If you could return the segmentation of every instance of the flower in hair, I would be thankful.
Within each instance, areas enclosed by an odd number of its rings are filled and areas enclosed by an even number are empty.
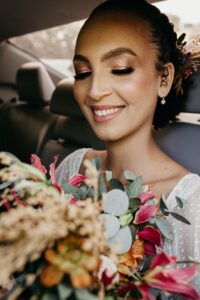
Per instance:
[[[183,94],[183,87],[182,89],[183,80],[185,80],[191,76],[194,73],[200,70],[200,35],[198,35],[194,36],[187,44],[184,40],[186,35],[184,32],[177,40],[177,47],[180,52],[179,61],[180,59],[180,65],[178,69],[175,74],[174,81],[174,85],[177,96],[179,94]]]

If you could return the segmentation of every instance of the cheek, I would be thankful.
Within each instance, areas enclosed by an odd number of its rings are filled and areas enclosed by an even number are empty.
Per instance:
[[[79,105],[81,106],[84,102],[85,96],[86,94],[84,86],[81,82],[76,82],[75,81],[73,90],[74,96],[74,97]]]

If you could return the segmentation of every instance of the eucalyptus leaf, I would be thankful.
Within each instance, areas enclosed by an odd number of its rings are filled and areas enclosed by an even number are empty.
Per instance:
[[[175,198],[178,206],[179,208],[183,208],[183,204],[184,200],[177,196]]]
[[[101,166],[101,159],[98,155],[95,159],[95,165],[97,170],[99,170]]]
[[[173,240],[174,238],[174,236],[172,228],[169,222],[166,218],[167,217],[162,216],[161,217],[157,217],[156,220],[156,224],[158,228],[164,236],[170,240]]]
[[[99,185],[99,189],[100,195],[102,193],[106,193],[107,192],[107,188],[104,180],[102,176],[103,175],[99,175],[98,181]]]
[[[55,294],[51,292],[47,292],[47,290],[43,295],[41,299],[42,300],[59,300],[58,296]]]
[[[8,181],[6,182],[5,182],[1,184],[0,185],[0,190],[2,190],[12,185],[13,183],[9,181]]]
[[[165,198],[163,194],[162,193],[160,200],[160,209],[162,213],[166,216],[168,216],[169,215],[168,210],[168,208],[165,203]]]
[[[111,238],[119,231],[120,227],[120,223],[118,218],[110,214],[100,214],[99,218],[102,223],[104,224],[106,231],[107,238]]]
[[[120,180],[119,180],[116,178],[112,178],[109,182],[111,188],[114,189],[118,189],[123,191],[124,189],[124,187]]]
[[[191,225],[191,224],[186,218],[179,214],[174,212],[169,212],[171,216],[172,216],[176,219],[186,224]]]
[[[87,196],[88,197],[90,198],[94,198],[94,192],[92,187],[88,187]]]
[[[112,178],[112,171],[105,171],[105,176],[107,181],[110,181]]]
[[[86,289],[81,288],[79,289],[75,289],[75,293],[77,300],[97,300],[99,299],[98,296],[95,295],[91,293]]]
[[[62,186],[63,190],[65,194],[72,194],[75,198],[79,200],[79,198],[80,200],[82,196],[81,192],[81,189],[73,186],[67,183],[64,183]]]
[[[136,237],[136,234],[137,230],[135,225],[134,224],[130,224],[132,225],[129,225],[129,227],[131,231],[132,236],[132,240],[134,241]]]
[[[142,191],[142,178],[143,177],[140,176],[136,177],[136,178],[133,182],[132,181],[128,187],[127,193],[128,193],[129,198],[136,198]]]
[[[117,254],[121,254],[126,253],[130,250],[132,243],[133,240],[132,237],[131,231],[129,227],[130,226],[126,226],[126,227],[121,228],[114,237],[108,240],[108,243],[111,248],[114,247],[114,248],[117,247],[117,251],[116,249]]]
[[[103,203],[103,210],[105,213],[112,214],[116,216],[120,216],[126,213],[128,209],[129,205],[129,201],[128,197],[126,193],[122,191],[117,189],[113,189],[106,194],[105,195]]]
[[[127,213],[127,214],[120,216],[119,219],[120,225],[123,227],[129,225],[133,219],[133,217],[132,213]]]
[[[59,299],[60,300],[65,300],[71,295],[73,291],[72,287],[66,286],[68,285],[60,284],[59,284],[57,288],[58,289]]]
[[[134,199],[129,199],[129,209],[130,209],[132,213],[137,211],[141,202],[139,198],[132,198]]]
[[[135,174],[131,171],[129,170],[125,170],[124,173],[124,177],[129,181],[134,181],[136,178]]]
[[[85,199],[88,192],[88,187],[86,186],[81,186],[78,190],[80,193],[81,199]]]

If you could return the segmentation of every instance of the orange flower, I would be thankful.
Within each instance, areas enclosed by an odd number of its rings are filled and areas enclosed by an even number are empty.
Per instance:
[[[89,273],[89,272],[82,268],[78,268],[73,272],[71,273],[70,277],[72,284],[75,288],[83,288],[90,287],[92,283],[92,277]]]
[[[45,286],[49,286],[50,276],[52,272],[55,276],[52,281],[56,284],[59,282],[59,278],[63,278],[65,274],[68,274],[74,287],[81,288],[88,287],[92,282],[92,274],[89,272],[94,272],[98,270],[100,263],[100,258],[95,256],[91,253],[83,251],[81,247],[83,243],[83,239],[72,236],[70,236],[59,242],[56,249],[46,249],[44,256],[50,265],[44,268],[41,275],[41,281]],[[56,270],[60,272],[60,276],[61,277],[57,278],[55,272]],[[51,265],[52,269],[49,269]]]
[[[137,269],[144,256],[145,252],[144,247],[144,241],[140,239],[136,239],[132,245],[131,249],[126,253],[122,255],[119,256],[118,265],[118,272],[124,275],[129,275],[133,269]]]
[[[40,280],[43,285],[47,287],[51,287],[59,283],[63,279],[64,275],[65,274],[56,267],[57,266],[52,265],[48,265],[43,268],[41,273],[40,276]]]

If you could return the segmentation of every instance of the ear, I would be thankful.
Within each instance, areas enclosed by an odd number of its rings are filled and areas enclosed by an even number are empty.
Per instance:
[[[174,76],[174,71],[175,73],[174,66],[172,63],[168,63],[164,65],[162,71],[160,73],[160,80],[158,90],[158,96],[161,98],[166,97],[170,90],[173,82]]]

